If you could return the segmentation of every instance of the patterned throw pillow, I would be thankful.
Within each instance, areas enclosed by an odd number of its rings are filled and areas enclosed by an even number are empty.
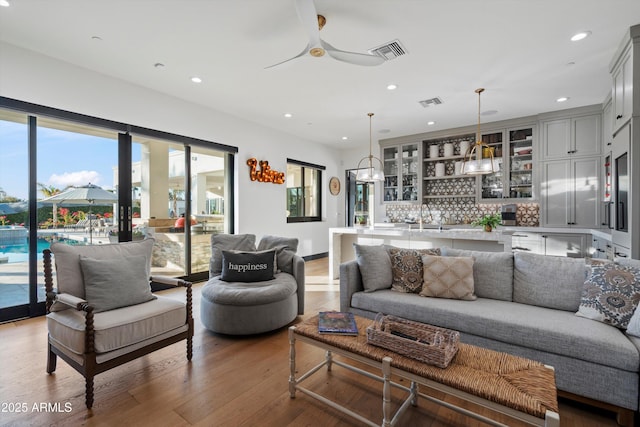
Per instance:
[[[633,314],[640,301],[640,269],[632,267],[611,263],[600,265],[591,266],[591,272],[584,285],[581,301],[577,314],[579,316],[588,318],[612,325],[622,329],[627,328]]]
[[[389,255],[391,260],[392,274],[392,290],[405,293],[420,293],[423,283],[423,270],[422,255],[440,255],[440,248],[415,250],[414,249],[390,248]]]
[[[424,282],[420,296],[467,300],[475,300],[474,288],[473,265],[475,260],[471,257],[456,257],[422,256],[424,272]]]

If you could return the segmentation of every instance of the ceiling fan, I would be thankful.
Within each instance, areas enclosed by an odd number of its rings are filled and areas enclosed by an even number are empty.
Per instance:
[[[352,64],[366,66],[373,66],[382,64],[386,60],[378,55],[365,54],[340,50],[334,47],[320,38],[319,32],[327,22],[324,16],[317,14],[313,0],[296,0],[296,8],[299,19],[305,27],[309,37],[309,41],[304,50],[294,57],[264,68],[271,68],[308,54],[314,57],[321,57],[327,54],[334,59]]]

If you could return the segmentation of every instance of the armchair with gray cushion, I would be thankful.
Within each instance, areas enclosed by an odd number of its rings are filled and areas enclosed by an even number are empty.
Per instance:
[[[213,332],[234,335],[256,334],[271,331],[287,325],[304,312],[305,267],[304,260],[296,254],[299,239],[273,236],[264,236],[256,248],[254,234],[231,235],[227,234],[214,234],[211,239],[212,253],[210,264],[210,278],[202,289],[201,308],[201,319],[205,327]]]
[[[93,385],[95,375],[169,345],[183,340],[187,341],[187,359],[191,361],[193,329],[191,282],[169,277],[149,276],[154,238],[135,242],[89,246],[73,246],[54,242],[49,249],[44,250],[44,271],[46,295],[48,338],[48,354],[47,373],[55,372],[58,355],[86,379],[85,395],[87,408],[91,408],[94,400]],[[182,301],[152,294],[149,280],[165,284],[186,288],[186,300]],[[55,266],[57,288],[54,292],[53,282],[52,253]]]

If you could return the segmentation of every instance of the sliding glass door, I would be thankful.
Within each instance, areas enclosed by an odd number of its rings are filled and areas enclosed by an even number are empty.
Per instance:
[[[55,242],[77,245],[99,245],[153,237],[155,242],[151,273],[196,280],[207,279],[210,254],[210,238],[213,233],[232,233],[232,167],[234,150],[218,144],[145,129],[135,132],[135,127],[33,105],[17,103],[24,111],[0,108],[0,322],[44,313],[44,291],[42,251]],[[29,108],[53,114],[30,114]]]
[[[29,247],[27,238],[29,213],[28,195],[29,171],[28,163],[29,155],[29,135],[26,115],[6,112],[0,116],[0,310],[11,310],[12,307],[29,304],[30,296],[28,271]]]

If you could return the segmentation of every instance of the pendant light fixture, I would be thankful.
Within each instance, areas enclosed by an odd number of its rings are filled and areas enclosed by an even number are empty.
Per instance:
[[[479,88],[474,91],[478,94],[478,120],[476,136],[476,141],[467,151],[464,155],[461,171],[462,174],[471,175],[478,175],[495,173],[495,165],[493,149],[482,141],[481,128],[481,94],[486,89],[482,88]]]
[[[357,169],[356,180],[359,181],[370,182],[383,181],[384,179],[383,164],[380,158],[373,156],[372,151],[372,117],[375,113],[368,113],[369,119],[369,155],[361,159],[358,164]],[[380,168],[378,169],[374,167],[374,159],[378,162]],[[365,167],[361,168],[362,165],[366,160]]]

